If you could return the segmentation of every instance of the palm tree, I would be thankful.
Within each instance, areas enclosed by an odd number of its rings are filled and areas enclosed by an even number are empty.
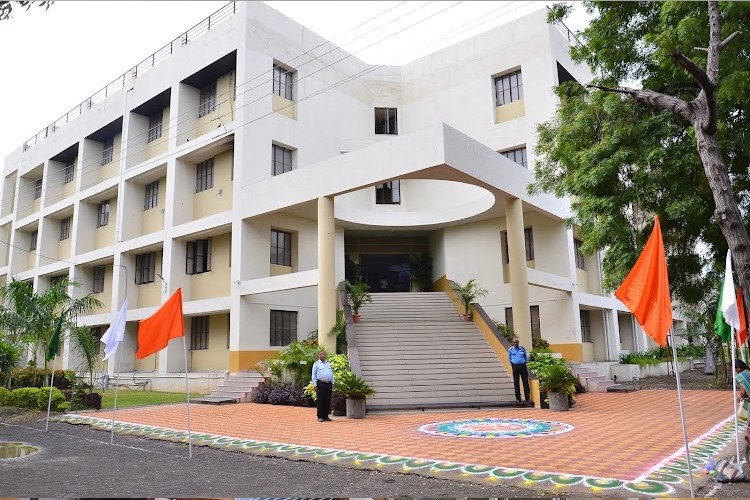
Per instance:
[[[94,380],[94,374],[100,361],[100,340],[89,327],[83,326],[74,326],[69,330],[70,338],[78,349],[78,351],[81,356],[81,363],[78,367],[80,371],[88,373],[89,377],[89,392],[93,392]]]
[[[471,303],[476,301],[476,299],[487,295],[488,291],[478,286],[475,279],[471,279],[464,284],[461,284],[451,280],[448,281],[451,287],[457,295],[459,300],[465,309],[465,318],[467,319],[471,318]]]
[[[17,363],[29,337],[30,327],[29,321],[33,294],[31,286],[26,282],[13,278],[11,281],[0,285],[0,327],[8,345],[12,346],[14,352],[20,355],[13,358],[13,366],[9,366],[5,382],[6,388],[10,388],[11,382],[12,369]]]

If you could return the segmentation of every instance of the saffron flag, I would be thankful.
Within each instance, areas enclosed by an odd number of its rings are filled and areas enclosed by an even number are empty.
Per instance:
[[[743,298],[742,289],[738,288],[736,299],[739,317],[740,327],[739,331],[737,333],[737,346],[739,347],[747,341],[748,334],[746,317]]]
[[[46,362],[54,359],[58,351],[62,324],[64,313],[61,313],[60,318],[59,318],[49,342],[47,351],[46,356]]]
[[[119,344],[123,340],[126,323],[126,317],[128,305],[128,299],[126,298],[114,323],[111,324],[105,333],[101,338],[101,342],[105,343],[104,351],[105,355],[102,360],[107,360],[115,354]]]
[[[144,358],[166,347],[169,341],[174,338],[184,337],[184,326],[183,319],[181,287],[173,295],[170,299],[166,302],[151,316],[141,321],[139,325],[138,338],[138,349],[136,355],[138,359]]]
[[[672,311],[665,254],[659,220],[655,216],[654,228],[638,260],[619,288],[615,292],[615,296],[632,312],[645,332],[656,341],[659,346],[665,346],[668,332],[672,324]]]
[[[720,292],[714,329],[724,342],[728,342],[731,337],[731,329],[740,330],[740,325],[739,316],[732,273],[731,260],[731,252],[727,250],[725,273],[722,288]]]

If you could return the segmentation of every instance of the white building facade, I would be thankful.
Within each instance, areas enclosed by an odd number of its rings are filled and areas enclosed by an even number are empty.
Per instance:
[[[617,360],[621,350],[644,350],[647,338],[619,301],[601,291],[600,256],[582,256],[575,230],[565,227],[569,201],[526,194],[533,172],[536,124],[551,118],[557,103],[551,88],[564,79],[589,80],[587,69],[570,62],[567,39],[558,26],[546,24],[544,9],[400,67],[368,65],[260,2],[233,2],[147,59],[24,144],[5,159],[0,220],[0,280],[22,279],[42,291],[59,275],[82,283],[71,292],[78,297],[92,292],[105,306],[78,321],[103,333],[127,297],[129,309],[119,369],[113,359],[104,370],[148,375],[155,389],[177,388],[185,369],[182,342],[174,339],[165,350],[142,360],[135,359],[138,325],[181,287],[183,295],[188,369],[198,391],[210,388],[226,372],[245,370],[314,330],[327,331],[335,323],[336,285],[356,271],[377,292],[417,290],[409,265],[409,255],[429,255],[433,284],[474,279],[490,293],[479,303],[493,319],[510,324],[527,345],[538,335],[568,359],[582,361]],[[76,358],[66,342],[58,365],[76,369]]]

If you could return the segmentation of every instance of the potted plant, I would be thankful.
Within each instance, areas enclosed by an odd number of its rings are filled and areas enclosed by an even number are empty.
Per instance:
[[[373,302],[369,290],[369,285],[362,282],[356,284],[352,284],[346,280],[345,284],[347,297],[352,308],[353,320],[357,324],[360,320],[359,309],[365,302]]]
[[[465,320],[471,320],[471,303],[476,301],[476,299],[487,295],[487,290],[480,288],[477,284],[475,279],[471,279],[463,285],[449,279],[449,283],[451,287],[457,295],[459,300],[463,306],[465,311],[463,315]]]
[[[550,410],[555,411],[567,411],[569,408],[569,397],[575,395],[576,389],[577,377],[573,375],[567,366],[563,364],[555,364],[548,366],[540,378],[540,389],[548,393],[549,405]]]
[[[369,386],[362,378],[354,374],[350,371],[346,371],[337,376],[335,381],[334,390],[346,398],[346,414],[347,418],[361,419],[364,418],[366,409],[366,397],[374,395],[376,391]]]

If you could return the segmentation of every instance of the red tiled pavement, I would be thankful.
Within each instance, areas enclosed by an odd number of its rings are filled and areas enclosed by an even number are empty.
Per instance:
[[[568,412],[551,412],[547,410],[515,409],[470,410],[380,414],[369,414],[362,420],[335,418],[333,422],[318,423],[313,408],[249,404],[223,405],[191,405],[191,428],[194,433],[202,432],[249,439],[436,460],[629,480],[635,479],[660,461],[677,451],[683,444],[680,417],[676,391],[644,390],[626,394],[590,393],[577,396],[577,404]],[[487,439],[436,436],[420,432],[418,428],[425,424],[465,418],[524,418],[558,421],[572,425],[574,430],[558,435],[511,439]],[[683,391],[689,439],[695,439],[729,416],[733,409],[731,392],[711,391]],[[186,405],[165,406],[117,410],[117,421],[186,430]],[[111,419],[111,412],[99,412],[90,416]]]

